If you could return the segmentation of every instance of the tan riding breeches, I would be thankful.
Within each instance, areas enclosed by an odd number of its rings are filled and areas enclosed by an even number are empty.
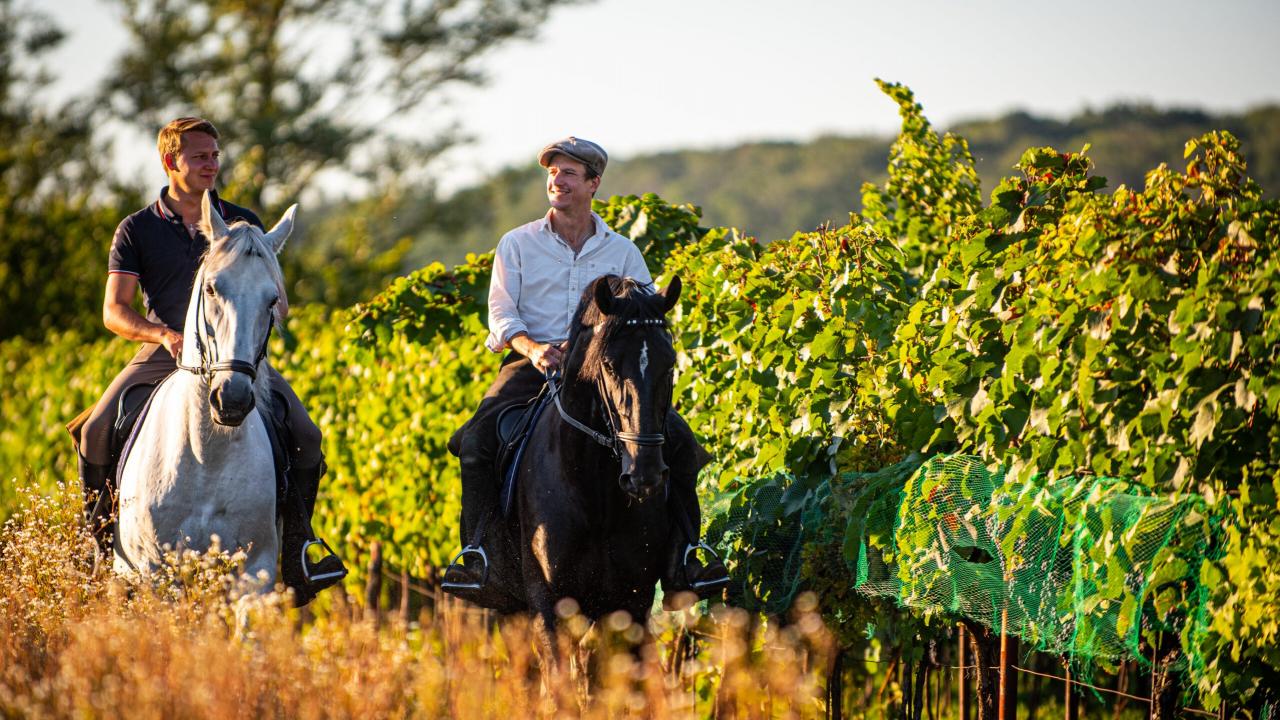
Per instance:
[[[139,383],[157,383],[175,370],[176,365],[166,349],[158,344],[147,343],[142,346],[129,363],[114,379],[103,394],[81,431],[81,453],[88,462],[101,465],[110,462],[110,446],[112,430],[116,420],[120,398],[129,387]],[[321,434],[297,396],[276,369],[270,368],[269,373],[270,388],[284,397],[288,405],[289,426],[295,447],[289,448],[292,463],[298,468],[312,468],[321,461]]]

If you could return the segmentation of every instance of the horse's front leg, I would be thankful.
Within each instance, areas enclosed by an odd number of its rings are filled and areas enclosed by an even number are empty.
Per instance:
[[[548,680],[558,678],[559,670],[558,649],[556,639],[556,626],[557,618],[555,610],[556,598],[547,579],[550,574],[542,566],[545,560],[541,558],[530,558],[526,556],[522,569],[528,605],[533,617],[533,630],[543,669],[545,691]]]

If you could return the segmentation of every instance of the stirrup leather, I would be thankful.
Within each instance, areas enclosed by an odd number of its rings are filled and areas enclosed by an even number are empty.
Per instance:
[[[719,562],[720,560],[718,554],[709,546],[704,542],[700,541],[695,544],[688,544],[684,552],[682,560],[682,567],[687,568],[689,563],[690,555],[698,550],[704,550]],[[727,583],[730,579],[726,576],[723,577],[700,581],[689,584],[689,587],[696,592],[711,587]]]
[[[481,580],[477,583],[464,583],[444,581],[440,586],[443,590],[457,589],[462,590],[479,590],[487,583],[489,572],[489,560],[486,552],[482,546],[472,545],[467,545],[451,560],[450,566],[459,565],[460,560],[469,554],[478,556],[482,560]]]
[[[300,562],[305,580],[308,584],[333,579],[343,578],[348,572],[345,567],[339,570],[312,575],[313,563],[308,561],[307,552],[311,546],[318,545],[327,553],[326,557],[337,557],[335,553],[323,539],[318,538],[305,541],[300,552]]]

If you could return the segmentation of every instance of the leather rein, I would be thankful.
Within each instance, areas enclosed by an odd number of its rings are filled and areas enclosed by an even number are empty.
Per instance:
[[[635,433],[619,431],[620,423],[614,420],[618,415],[615,405],[605,390],[602,379],[597,378],[597,392],[602,401],[607,432],[601,433],[570,416],[561,404],[559,374],[547,375],[547,382],[553,399],[560,416],[567,424],[587,435],[599,444],[611,450],[615,457],[620,457],[623,443],[642,446],[657,447],[665,444],[665,418],[663,423],[664,433]],[[630,326],[657,326],[666,327],[666,321],[660,318],[626,320],[624,324]]]
[[[216,355],[218,349],[216,340],[210,333],[209,324],[205,315],[204,300],[205,294],[202,287],[197,293],[197,301],[196,318],[199,323],[195,331],[195,340],[200,362],[198,366],[184,365],[179,358],[176,362],[178,368],[203,377],[207,383],[212,382],[213,374],[220,371],[239,372],[248,375],[251,382],[256,380],[258,367],[266,355],[270,338],[275,324],[273,311],[276,301],[272,302],[268,307],[268,327],[257,355],[252,363],[238,359],[218,361]],[[203,274],[197,275],[197,281],[202,284]],[[210,348],[206,348],[205,338],[209,341]]]

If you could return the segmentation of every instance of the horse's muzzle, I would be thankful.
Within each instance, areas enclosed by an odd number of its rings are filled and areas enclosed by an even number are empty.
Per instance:
[[[635,500],[643,502],[655,496],[662,494],[667,484],[669,477],[669,470],[664,464],[654,478],[651,473],[631,473],[625,472],[619,475],[619,485],[623,492]]]
[[[238,427],[255,407],[255,398],[253,384],[246,378],[237,373],[212,385],[209,395],[212,419],[220,426]]]

